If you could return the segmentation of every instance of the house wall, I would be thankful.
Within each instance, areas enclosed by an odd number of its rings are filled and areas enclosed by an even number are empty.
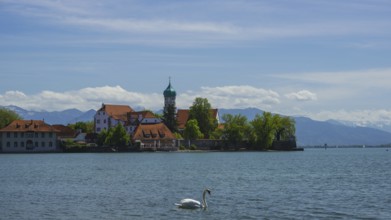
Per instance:
[[[107,113],[103,111],[97,111],[94,117],[95,131],[96,133],[100,133],[101,131],[105,129],[108,130],[109,128],[109,117]]]
[[[1,139],[0,148],[2,152],[53,152],[58,150],[57,137],[56,133],[52,132],[0,132]]]

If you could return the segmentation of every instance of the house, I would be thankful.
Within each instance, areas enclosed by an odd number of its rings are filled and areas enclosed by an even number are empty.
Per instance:
[[[41,120],[16,120],[4,128],[0,129],[0,151],[5,152],[55,152],[59,150],[57,140],[57,133],[60,132],[52,126],[48,124]]]
[[[190,110],[188,109],[178,109],[177,114],[177,119],[178,129],[179,131],[183,131],[185,129],[186,125],[186,124],[189,119]],[[218,109],[210,109],[210,113],[212,117],[212,118],[216,118],[218,124],[220,123],[219,120],[219,116]]]
[[[159,123],[155,124],[139,124],[136,129],[132,138],[133,142],[140,143],[140,150],[154,150],[152,151],[161,150],[176,150],[175,137],[173,134],[164,123]]]
[[[108,130],[113,127],[117,126],[120,123],[124,126],[128,133],[132,133],[130,126],[126,126],[128,121],[128,114],[135,111],[132,108],[126,105],[114,105],[102,104],[102,106],[96,113],[94,117],[94,128],[96,133],[99,133],[104,130]]]
[[[161,119],[151,112],[149,111],[139,111],[137,112],[132,112],[128,113],[128,119],[129,119],[127,124],[130,128],[131,134],[133,134],[137,127],[141,124],[155,124],[160,123],[163,121]]]

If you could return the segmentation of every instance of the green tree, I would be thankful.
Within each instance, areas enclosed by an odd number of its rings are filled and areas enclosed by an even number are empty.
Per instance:
[[[271,148],[273,141],[275,137],[275,126],[273,122],[273,117],[271,113],[269,112],[263,112],[262,116],[258,114],[255,116],[254,120],[250,122],[250,123],[252,127],[253,136],[254,140],[253,140],[257,147],[263,149],[267,149]]]
[[[235,147],[245,139],[249,138],[250,127],[246,117],[241,115],[237,115],[225,114],[222,118],[224,122],[223,137],[223,139],[227,140],[229,143],[234,145]]]
[[[0,108],[0,128],[3,128],[11,123],[12,121],[17,120],[21,120],[22,118],[15,112],[14,111],[3,108]]]
[[[295,122],[293,118],[281,116],[276,114],[276,115],[273,116],[273,122],[275,126],[275,139],[279,141],[280,140],[287,140],[295,136]]]
[[[104,146],[106,142],[106,139],[108,135],[108,131],[105,129],[104,129],[98,134],[97,138],[97,142],[98,146]]]
[[[186,126],[184,132],[184,136],[186,139],[193,140],[198,139],[203,137],[203,135],[199,128],[197,120],[193,119],[190,119],[186,124]]]
[[[113,128],[109,129],[108,133],[106,137],[105,144],[110,146],[119,147],[123,147],[128,146],[128,145],[130,141],[130,137],[127,133],[125,129],[121,123],[117,123],[119,124]]]
[[[90,122],[77,122],[73,124],[69,124],[68,126],[73,129],[75,130],[79,129],[84,133],[92,133],[93,131],[93,125],[94,127],[93,121],[88,121]]]
[[[173,132],[177,132],[178,131],[178,127],[176,117],[176,109],[174,105],[168,105],[167,108],[164,109],[163,116],[163,121],[166,126]]]
[[[193,119],[197,120],[201,133],[206,137],[204,138],[209,138],[209,136],[217,127],[217,122],[216,118],[212,117],[211,105],[206,98],[203,98],[197,97],[190,108],[189,115],[189,119]]]

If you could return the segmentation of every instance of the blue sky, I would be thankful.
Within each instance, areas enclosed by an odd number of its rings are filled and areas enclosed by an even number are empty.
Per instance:
[[[282,0],[267,1],[257,0],[160,1],[114,0],[110,1],[96,0],[0,0],[0,105],[16,105],[33,110],[61,110],[69,108],[77,108],[82,110],[97,109],[103,103],[117,103],[157,110],[163,107],[162,91],[167,87],[169,75],[177,92],[178,107],[187,108],[197,96],[208,98],[213,106],[219,108],[238,108],[255,107],[265,110],[288,115],[302,115],[321,120],[334,119],[352,121],[363,124],[380,122],[391,124],[391,105],[389,96],[391,89],[391,2],[387,0]]]

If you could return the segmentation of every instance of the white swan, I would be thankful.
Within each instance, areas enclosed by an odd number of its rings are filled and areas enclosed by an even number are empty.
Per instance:
[[[192,199],[187,198],[180,201],[180,203],[176,203],[174,204],[180,208],[191,209],[203,208],[207,208],[206,195],[206,193],[211,194],[211,192],[209,189],[205,189],[203,192],[202,203],[199,201]]]

